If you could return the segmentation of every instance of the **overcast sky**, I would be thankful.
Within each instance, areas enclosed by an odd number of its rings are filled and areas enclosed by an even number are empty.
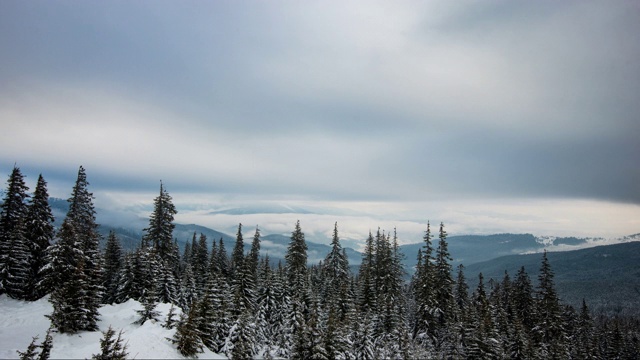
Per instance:
[[[640,232],[640,4],[636,1],[246,1],[20,1],[0,0],[0,171],[8,176],[15,162],[33,183],[41,171],[49,183],[52,196],[68,197],[79,165],[85,166],[98,206],[122,213],[147,211],[162,179],[179,209],[179,222],[198,222],[228,232],[236,223],[257,223],[268,232],[290,232],[297,217],[307,232],[328,234],[337,220],[345,237],[362,238],[370,228],[397,226],[405,242],[418,242],[427,219],[448,224],[449,234],[527,232],[539,235],[620,236]],[[307,214],[210,214],[227,208],[260,206],[262,212],[276,212],[269,206],[284,205],[306,209]]]

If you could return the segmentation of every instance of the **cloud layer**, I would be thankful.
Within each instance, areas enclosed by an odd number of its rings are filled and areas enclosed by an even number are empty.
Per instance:
[[[348,203],[353,211],[361,211],[360,202],[399,203],[415,217],[429,217],[430,204],[454,203],[463,209],[491,203],[490,213],[503,203],[565,204],[571,210],[584,200],[604,214],[607,203],[616,205],[628,223],[638,218],[640,199],[640,131],[638,94],[640,90],[640,10],[634,2],[571,1],[559,2],[493,2],[317,2],[135,2],[0,2],[0,123],[0,164],[7,174],[14,162],[32,172],[42,171],[53,185],[70,182],[79,163],[88,168],[95,187],[108,194],[153,192],[160,178],[176,193],[199,200],[205,194],[233,207],[231,199],[279,202],[290,201]],[[510,221],[503,211],[496,230]]]

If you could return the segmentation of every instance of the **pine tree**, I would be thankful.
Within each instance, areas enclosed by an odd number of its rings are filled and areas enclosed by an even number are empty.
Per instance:
[[[292,297],[300,297],[304,292],[307,273],[307,245],[305,241],[304,233],[301,231],[300,222],[297,221],[295,229],[292,233],[290,242],[288,246],[286,255],[285,255],[287,275],[288,285],[289,290]]]
[[[362,311],[366,312],[375,308],[376,296],[374,266],[375,268],[374,240],[370,231],[366,241],[361,264],[359,271],[360,286],[359,287],[359,304]]]
[[[47,317],[51,320],[51,325],[61,333],[74,333],[84,330],[88,330],[92,331],[96,330],[94,319],[90,317],[89,311],[86,307],[87,288],[83,259],[81,259],[70,278],[66,283],[62,284],[52,292],[49,300],[53,306],[53,313]]]
[[[123,332],[122,330],[119,331],[117,336],[114,340],[115,331],[110,325],[106,332],[103,333],[103,337],[100,341],[101,354],[94,354],[92,357],[93,360],[123,360],[127,359],[128,354],[127,349],[127,344],[123,344],[122,336]]]
[[[231,259],[230,270],[231,276],[235,278],[242,268],[244,260],[244,245],[242,231],[242,225],[241,222],[238,226],[238,232],[237,230],[235,245],[233,250]]]
[[[535,315],[534,302],[532,295],[533,288],[529,277],[524,267],[520,268],[512,285],[512,303],[514,307],[515,316],[522,322],[523,328],[525,331],[529,331],[534,328]]]
[[[452,267],[450,263],[452,259],[448,251],[448,246],[446,240],[447,234],[441,222],[439,233],[439,243],[436,251],[435,264],[435,273],[434,284],[435,292],[434,296],[437,306],[436,318],[439,327],[441,328],[446,326],[452,313],[453,301],[453,295],[452,290],[453,288]]]
[[[12,173],[9,177],[7,190],[1,206],[0,219],[0,294],[5,292],[5,288],[7,276],[7,271],[6,266],[9,258],[12,242],[12,237],[16,237],[18,231],[16,228],[24,224],[28,211],[28,207],[26,201],[30,195],[27,194],[28,188],[25,183],[23,175],[18,167],[14,166]]]
[[[340,314],[336,315],[340,320],[344,320],[347,315],[347,308],[343,306],[347,300],[345,289],[347,288],[350,277],[349,264],[339,240],[337,224],[336,221],[334,228],[330,251],[325,258],[323,266],[323,272],[325,276],[325,283],[326,292],[324,300],[327,302],[330,310]]]
[[[69,204],[69,208],[65,220],[73,225],[77,238],[76,248],[81,252],[83,257],[82,261],[85,280],[84,295],[84,301],[83,305],[86,312],[85,325],[80,329],[85,330],[93,331],[97,330],[98,310],[102,297],[102,276],[101,272],[102,268],[102,261],[99,250],[99,244],[100,236],[97,230],[98,226],[96,222],[94,205],[93,204],[93,195],[88,189],[89,182],[87,180],[84,168],[80,166],[76,182],[73,188],[71,196],[68,200]]]
[[[31,260],[30,251],[25,236],[25,229],[23,223],[19,223],[12,231],[10,235],[9,250],[3,273],[4,283],[4,288],[8,296],[17,299],[25,300],[32,297],[28,287],[31,281]]]
[[[562,352],[565,340],[565,333],[562,325],[561,310],[553,279],[554,275],[552,270],[545,250],[543,254],[542,262],[538,279],[538,284],[536,298],[536,313],[537,317],[536,334],[536,339],[541,343],[543,350],[543,355],[550,358],[561,358],[566,356]]]
[[[45,336],[45,340],[39,346],[41,349],[40,353],[38,357],[38,360],[47,360],[49,359],[51,350],[53,345],[52,343],[51,328],[49,328]]]
[[[175,320],[176,313],[175,306],[172,304],[166,317],[165,323],[162,326],[167,329],[172,329],[174,328],[176,323],[176,318]]]
[[[229,280],[230,273],[229,266],[230,268],[228,255],[225,248],[222,236],[219,240],[218,252],[217,253],[218,257],[217,262],[219,269],[220,273],[228,280]]]
[[[103,301],[104,303],[109,304],[113,303],[116,299],[119,276],[123,263],[123,259],[122,248],[119,240],[113,230],[111,230],[107,238],[104,259],[103,288],[104,288]]]
[[[148,291],[143,295],[141,305],[142,303],[143,309],[141,310],[136,310],[136,312],[140,317],[133,323],[139,325],[143,325],[146,321],[151,320],[157,321],[159,316],[160,316],[160,312],[155,309],[157,305],[155,301],[155,296],[154,291]]]
[[[177,349],[180,353],[182,355],[186,357],[193,357],[202,352],[203,348],[203,344],[197,329],[198,320],[197,315],[197,308],[191,307],[186,317],[183,315],[177,327],[176,333],[171,341],[177,345]]]
[[[414,338],[420,338],[424,342],[427,338],[435,335],[433,331],[435,322],[434,311],[436,304],[434,288],[435,276],[435,270],[433,254],[433,249],[431,241],[432,237],[429,222],[427,222],[427,228],[423,238],[424,244],[421,252],[423,257],[419,262],[421,266],[417,268],[413,286],[416,305],[416,310],[413,333]]]
[[[178,258],[174,258],[173,245],[174,216],[177,212],[171,197],[161,182],[160,187],[160,194],[154,200],[154,209],[149,220],[149,227],[144,229],[146,233],[143,237],[143,245],[153,247],[163,261],[166,261],[173,266],[178,262]]]
[[[252,242],[250,251],[248,255],[245,259],[247,263],[247,270],[250,275],[251,273],[253,284],[257,283],[258,277],[259,254],[260,248],[260,231],[257,226]]]
[[[30,274],[30,280],[27,287],[28,296],[30,300],[37,300],[47,294],[42,287],[43,276],[40,270],[46,266],[46,251],[53,241],[54,235],[54,218],[48,200],[47,184],[42,175],[39,175],[36,188],[30,204],[28,210],[25,222],[25,237],[30,250],[30,261],[31,265]]]
[[[231,328],[228,343],[232,343],[232,350],[225,352],[233,359],[251,359],[255,353],[255,325],[250,320],[250,315],[246,312],[239,317]]]
[[[36,342],[38,338],[38,336],[34,336],[36,337],[33,337],[31,342],[28,346],[26,350],[24,352],[20,351],[17,351],[20,360],[34,360],[36,359],[36,355],[38,354],[36,350],[38,346],[37,347]]]
[[[209,256],[207,242],[207,237],[201,233],[198,241],[197,246],[194,250],[193,257],[193,265],[194,277],[196,282],[196,286],[199,296],[203,295],[206,289],[206,282],[208,277],[209,267]]]

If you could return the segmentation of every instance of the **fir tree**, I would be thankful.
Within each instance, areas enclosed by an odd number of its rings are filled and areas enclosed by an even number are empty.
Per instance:
[[[228,280],[230,275],[229,264],[229,260],[224,243],[222,236],[219,240],[217,256],[218,256],[217,262],[220,273]]]
[[[536,338],[541,344],[543,348],[543,355],[552,358],[560,358],[565,356],[561,352],[565,339],[565,335],[562,324],[561,315],[561,310],[553,279],[554,275],[552,270],[545,250],[543,254],[542,262],[538,279],[538,285],[536,297]]]
[[[422,259],[419,262],[421,266],[417,268],[413,286],[416,305],[416,310],[413,333],[414,337],[425,339],[429,336],[434,336],[433,330],[435,321],[434,312],[436,304],[434,288],[435,276],[435,272],[432,243],[431,242],[432,236],[429,222],[427,222],[427,228],[423,237]]]
[[[305,240],[304,234],[301,230],[299,221],[297,221],[294,231],[292,233],[285,257],[288,283],[288,287],[292,296],[298,297],[304,293],[307,271],[307,246]]]
[[[92,357],[93,360],[123,360],[127,359],[128,354],[127,349],[127,344],[123,344],[122,336],[123,332],[122,330],[119,331],[117,337],[114,339],[115,331],[110,325],[106,332],[103,333],[103,337],[100,341],[100,346],[101,350],[100,354],[94,354]]]
[[[3,273],[5,282],[4,287],[7,295],[15,299],[25,300],[32,297],[28,288],[31,281],[31,261],[30,250],[25,238],[25,233],[24,224],[20,223],[11,231],[8,250],[9,250]]]
[[[151,246],[158,254],[163,261],[167,261],[172,267],[179,261],[175,256],[173,246],[173,231],[175,227],[173,223],[177,211],[168,192],[166,191],[161,181],[160,188],[160,194],[154,200],[154,209],[149,220],[149,227],[144,229],[146,233],[143,237],[143,246]]]
[[[230,330],[229,339],[227,343],[232,344],[230,352],[228,346],[226,353],[231,359],[251,359],[255,353],[255,345],[254,341],[255,333],[255,329],[254,325],[250,320],[249,314],[245,311],[237,320]]]
[[[17,352],[20,360],[36,360],[37,358],[37,354],[38,354],[36,350],[38,346],[37,347],[36,342],[38,338],[38,336],[34,336],[36,337],[33,337],[31,342],[28,346],[26,350],[23,352],[18,350]]]
[[[53,225],[54,219],[48,200],[47,184],[41,174],[38,179],[36,188],[30,204],[28,210],[25,222],[25,237],[30,250],[30,261],[31,265],[30,274],[30,278],[27,289],[28,294],[30,300],[36,300],[47,294],[42,287],[43,276],[40,270],[46,266],[46,251],[53,241],[54,235],[54,229]]]
[[[244,260],[244,245],[242,231],[242,225],[241,222],[238,226],[238,232],[237,230],[235,245],[232,252],[231,263],[230,270],[232,277],[236,277],[237,273],[239,273],[242,268]]]
[[[51,350],[53,345],[52,343],[51,328],[49,328],[45,336],[45,340],[41,343],[39,347],[41,348],[40,353],[38,357],[38,360],[47,360],[49,359]]]
[[[0,294],[4,293],[7,277],[8,276],[6,266],[9,259],[11,243],[20,231],[16,229],[24,223],[28,211],[28,207],[26,201],[29,197],[27,193],[28,189],[25,183],[23,175],[18,167],[14,166],[12,173],[9,177],[7,190],[1,206],[0,219]]]
[[[361,265],[359,271],[360,286],[359,287],[359,304],[362,311],[368,311],[375,308],[375,294],[376,296],[374,267],[375,265],[373,237],[370,231],[366,242]]]
[[[206,289],[206,282],[208,277],[209,267],[209,256],[207,242],[207,237],[201,233],[196,248],[194,248],[193,257],[193,267],[194,275],[199,296],[203,295]]]
[[[136,312],[140,317],[133,323],[139,325],[143,325],[146,321],[151,320],[157,321],[159,316],[160,316],[160,312],[155,309],[157,305],[155,301],[155,294],[151,291],[147,291],[142,298],[142,303],[143,309],[141,310],[136,310]]]
[[[98,309],[102,298],[102,276],[101,272],[102,268],[102,261],[98,247],[99,245],[100,236],[97,230],[98,226],[96,222],[94,205],[93,204],[93,195],[88,189],[89,182],[87,180],[84,168],[80,166],[76,182],[73,188],[71,196],[68,200],[69,204],[69,209],[64,220],[72,224],[78,240],[75,246],[82,254],[82,261],[85,280],[84,291],[84,301],[83,305],[86,312],[86,325],[80,329],[92,331],[97,330]]]
[[[176,323],[176,318],[175,320],[176,313],[175,306],[172,304],[166,317],[165,323],[162,326],[167,329],[172,329],[174,328]]]
[[[198,320],[197,315],[197,310],[195,307],[191,307],[186,317],[183,315],[177,327],[177,329],[173,339],[170,340],[177,345],[177,349],[180,353],[182,355],[186,357],[193,357],[202,352],[203,348],[203,344],[197,329]]]
[[[250,251],[248,255],[245,259],[247,263],[247,270],[250,275],[251,273],[253,283],[257,283],[258,268],[259,262],[260,240],[260,231],[257,226],[252,242]]]
[[[435,298],[439,308],[439,321],[441,326],[444,326],[446,321],[447,315],[451,314],[451,309],[453,298],[452,291],[453,279],[451,275],[452,271],[452,267],[450,263],[452,260],[451,256],[448,251],[448,246],[446,240],[447,235],[442,222],[440,226],[438,247],[436,251],[435,264]]]
[[[104,290],[103,299],[104,303],[109,304],[113,303],[116,299],[119,277],[123,263],[122,247],[121,247],[120,242],[113,230],[111,230],[107,238],[104,259],[103,286]]]
[[[47,317],[51,320],[51,325],[61,333],[75,333],[79,331],[86,330],[92,331],[96,330],[95,319],[91,315],[86,307],[87,297],[86,284],[87,280],[84,271],[84,266],[82,258],[70,278],[66,283],[62,284],[53,291],[49,300],[53,306],[53,313]]]
[[[330,251],[325,258],[323,269],[326,292],[324,300],[329,304],[330,311],[340,312],[337,318],[344,320],[346,316],[347,308],[342,306],[346,300],[346,294],[344,290],[346,289],[350,278],[349,264],[339,240],[337,223],[336,221],[334,228]]]

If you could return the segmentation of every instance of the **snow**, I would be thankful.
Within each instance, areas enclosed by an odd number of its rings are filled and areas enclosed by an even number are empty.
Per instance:
[[[139,302],[130,300],[122,304],[106,305],[100,308],[101,319],[98,323],[101,331],[93,332],[80,332],[76,334],[61,334],[52,332],[53,342],[53,347],[51,351],[51,359],[84,359],[100,352],[100,341],[103,336],[102,332],[110,326],[117,332],[123,330],[123,338],[127,345],[128,358],[143,359],[183,359],[172,343],[166,338],[172,338],[175,333],[175,329],[168,330],[161,326],[165,320],[170,308],[170,304],[158,304],[157,309],[161,314],[158,321],[147,321],[143,326],[132,324],[138,317],[136,311],[143,308]],[[46,298],[33,302],[13,300],[2,294],[0,298],[0,359],[18,359],[18,351],[25,351],[34,336],[38,336],[37,345],[43,341],[50,323],[45,316],[52,312],[52,307]],[[206,349],[198,357],[202,359],[228,359],[224,356],[217,354]],[[176,320],[179,316],[179,309],[175,308],[177,315]]]

